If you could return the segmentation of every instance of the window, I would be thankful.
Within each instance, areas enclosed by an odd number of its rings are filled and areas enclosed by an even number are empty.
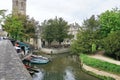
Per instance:
[[[21,2],[21,10],[24,10],[24,2]]]
[[[25,6],[24,5],[23,1],[22,3],[21,1],[21,7]]]
[[[16,6],[18,6],[18,1],[16,1]]]

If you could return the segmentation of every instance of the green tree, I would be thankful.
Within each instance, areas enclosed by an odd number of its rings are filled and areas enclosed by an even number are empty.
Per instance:
[[[100,26],[101,31],[100,29],[101,32],[101,36],[102,35],[105,37],[110,33],[117,30],[120,30],[120,9],[119,11],[116,7],[116,9],[110,10],[108,10],[103,13],[99,16]]]
[[[119,34],[120,30],[120,10],[117,8],[115,8],[111,10],[108,10],[103,13],[99,16],[100,26],[100,33],[102,36],[103,41],[102,39],[101,42],[103,49],[105,49],[106,54],[111,56],[114,57],[115,55],[116,59],[120,58],[120,54],[118,53],[120,53],[119,49],[120,45],[119,46],[120,40],[119,38],[120,34],[119,36],[120,32]]]
[[[8,15],[6,19],[4,27],[5,29],[9,34],[12,38],[16,39],[16,40],[21,38],[21,36],[20,36],[22,33],[23,27],[22,22],[19,18],[19,16],[16,16]]]
[[[99,22],[97,17],[94,16],[96,15],[92,15],[89,19],[84,20],[83,25],[82,27],[86,30],[90,31],[91,33],[97,30],[98,28],[99,30]]]
[[[69,27],[67,22],[61,18],[56,19],[58,18],[56,17],[54,21],[55,21],[56,31],[55,36],[55,40],[59,42],[60,46],[62,41],[63,43],[64,39],[71,37],[71,36],[68,35],[68,29]]]
[[[5,14],[6,10],[0,10],[0,25],[2,21],[3,22],[5,19]]]
[[[120,31],[116,31],[111,33],[107,36],[107,37],[103,39],[103,47],[104,45],[103,49],[104,48],[107,55],[114,57],[114,55],[117,60],[120,59],[120,36],[119,38],[120,34]]]
[[[54,25],[53,27],[53,20],[51,19],[47,20],[49,21],[45,20],[42,24],[43,29],[42,34],[43,39],[45,39],[48,43],[49,46],[51,46],[51,42],[55,39],[55,30],[56,30]]]
[[[68,38],[68,25],[66,21],[61,18],[57,18],[57,17],[54,19],[45,20],[42,24],[43,30],[43,35],[42,33],[43,37],[42,35],[43,39],[44,39],[48,42],[49,46],[53,40],[55,40],[59,42],[60,45],[62,41],[63,42],[65,38]]]
[[[5,21],[5,25],[4,26],[5,30],[9,33],[11,37],[17,40],[22,40],[23,41],[24,40],[25,41],[31,38],[34,38],[35,36],[35,27],[39,25],[37,21],[36,22],[34,18],[29,18],[29,16],[21,15],[22,14],[18,14],[16,15],[8,15]]]
[[[77,40],[71,45],[71,48],[74,48],[72,49],[73,53],[75,51],[75,54],[78,50],[78,54],[79,52],[86,53],[92,53],[96,50],[96,46],[98,42],[98,37],[99,39],[98,35],[99,29],[99,25],[98,18],[97,20],[93,14],[89,19],[86,20],[85,19],[81,28],[83,30],[80,30],[77,36]],[[94,46],[94,51],[93,48],[93,43],[95,47]],[[77,49],[75,50],[73,49]]]
[[[37,22],[34,18],[29,18],[27,15],[26,18],[24,22],[24,26],[23,24],[24,28],[24,32],[23,30],[24,36],[24,37],[26,40],[30,38],[35,38],[36,37],[35,32],[36,27],[39,26],[38,20]]]

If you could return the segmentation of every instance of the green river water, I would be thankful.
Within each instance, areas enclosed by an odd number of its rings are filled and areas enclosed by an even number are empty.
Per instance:
[[[85,73],[80,69],[80,65],[78,64],[78,60],[76,60],[76,56],[72,56],[67,54],[62,54],[58,55],[51,55],[53,56],[49,55],[44,55],[46,56],[50,58],[51,58],[52,61],[46,64],[33,64],[31,65],[39,69],[39,72],[34,74],[33,76],[33,80],[99,80],[98,78],[91,76]]]

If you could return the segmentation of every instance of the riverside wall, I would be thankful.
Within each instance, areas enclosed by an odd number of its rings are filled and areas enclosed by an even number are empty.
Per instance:
[[[50,48],[41,48],[41,51],[48,54],[58,54],[63,53],[70,52],[70,49],[68,48],[60,48],[56,49],[52,48],[54,49]]]

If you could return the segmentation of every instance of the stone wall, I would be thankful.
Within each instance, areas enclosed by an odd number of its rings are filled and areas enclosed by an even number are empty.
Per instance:
[[[48,54],[56,54],[69,52],[71,50],[68,48],[64,48],[56,49],[46,48],[42,48],[41,51]]]
[[[21,60],[18,56],[18,55],[15,50],[10,41],[8,40],[4,40],[0,41],[0,80],[32,80],[32,78],[26,69]]]

